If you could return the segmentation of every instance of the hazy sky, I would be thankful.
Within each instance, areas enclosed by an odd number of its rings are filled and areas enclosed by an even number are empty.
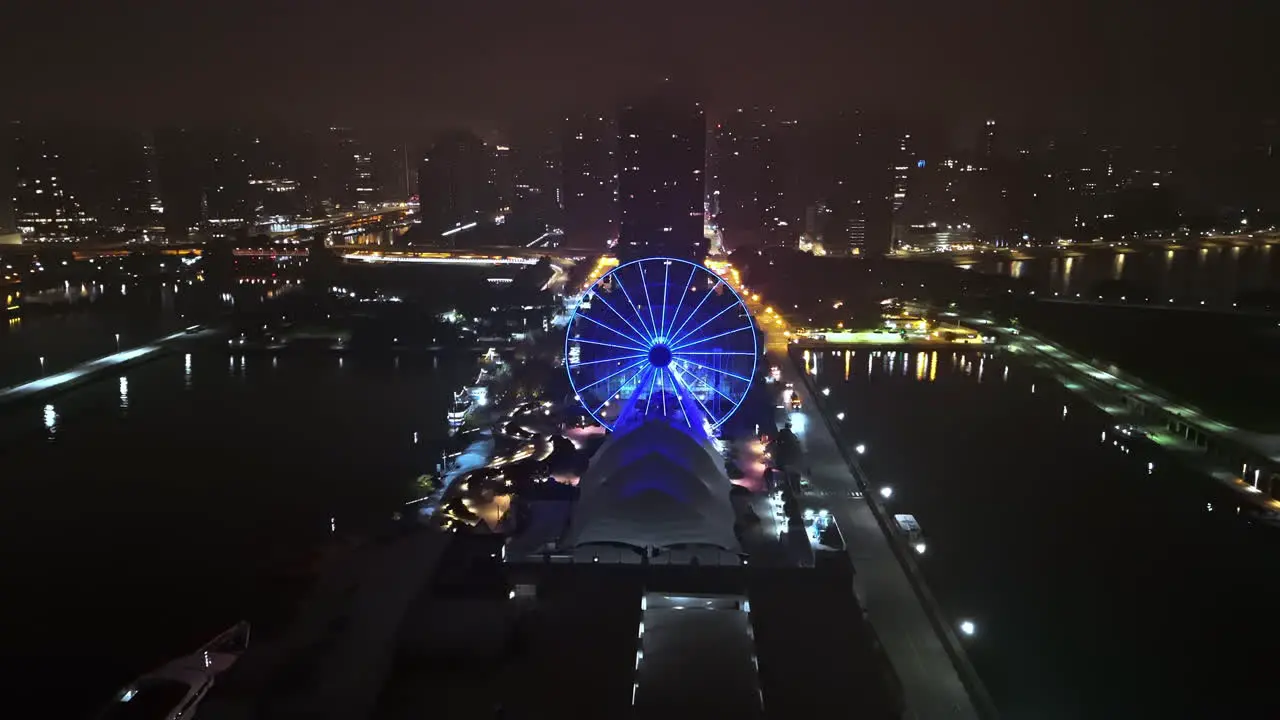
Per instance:
[[[1047,125],[1161,123],[1175,126],[1205,117],[1276,111],[1280,52],[1267,51],[1275,1],[1120,0],[1049,3],[1032,0],[858,0],[619,1],[473,0],[458,3],[312,0],[131,0],[95,2],[7,0],[0,5],[5,61],[0,86],[5,116],[108,120],[147,125],[208,119],[278,119],[301,125],[342,124],[413,133],[458,123],[479,129],[516,128],[577,110],[607,109],[619,98],[669,74],[704,88],[711,114],[739,104],[771,104],[803,117],[836,107],[859,107],[907,118],[967,122],[986,116]]]

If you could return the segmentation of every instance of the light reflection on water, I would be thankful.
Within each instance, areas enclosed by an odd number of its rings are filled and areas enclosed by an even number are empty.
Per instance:
[[[1122,281],[1133,286],[1135,291],[1145,291],[1143,297],[1176,296],[1213,302],[1230,302],[1241,292],[1268,288],[1280,281],[1280,266],[1270,245],[1190,245],[1171,248],[1157,247],[1070,249],[1071,255],[1038,255],[1009,262],[999,258],[964,259],[957,267],[1025,279],[1038,291],[1085,297],[1102,281]]]
[[[0,416],[0,440],[7,454],[0,476],[0,527],[13,551],[0,564],[0,587],[24,589],[4,596],[12,623],[3,626],[4,650],[16,656],[58,658],[23,670],[39,687],[59,687],[58,698],[44,697],[48,717],[87,717],[123,677],[141,675],[215,630],[243,618],[279,617],[278,605],[290,604],[280,577],[304,575],[320,543],[328,540],[334,515],[338,535],[368,533],[418,493],[414,480],[434,467],[447,432],[446,414],[456,388],[474,379],[474,355],[404,355],[394,382],[387,382],[387,359],[351,355],[340,374],[330,353],[281,353],[277,372],[269,372],[267,355],[245,354],[248,376],[228,375],[222,364],[227,349],[215,347],[169,354],[70,389],[48,404],[14,406]],[[66,666],[113,669],[66,674]],[[316,403],[317,387],[323,387],[325,402]]]
[[[1213,677],[1214,694],[1253,702],[1270,688],[1220,667],[1217,658],[1280,642],[1280,629],[1257,627],[1266,609],[1280,600],[1280,564],[1276,534],[1236,518],[1229,493],[1204,477],[1180,468],[1153,445],[1115,438],[1113,420],[1027,365],[1010,372],[1016,358],[997,350],[955,352],[950,368],[930,362],[927,372],[936,382],[924,382],[923,353],[903,351],[898,363],[916,362],[916,371],[906,376],[890,371],[893,360],[868,365],[868,374],[845,377],[837,365],[817,374],[815,385],[832,387],[829,411],[847,415],[838,426],[847,444],[864,443],[875,450],[862,461],[872,483],[891,477],[895,490],[892,511],[915,514],[929,540],[931,557],[921,567],[945,612],[954,617],[977,617],[984,628],[984,640],[970,655],[1006,716],[1111,717],[1150,702],[1196,707],[1200,685],[1179,683],[1181,677]],[[1185,617],[1207,618],[1211,626],[1170,639],[1167,630]],[[1163,638],[1139,642],[1107,642],[1106,652],[1098,652],[1097,638]],[[1003,382],[982,382],[987,365]],[[1212,716],[1185,709],[1161,716]],[[1213,588],[1207,593],[1187,593],[1190,587]],[[1054,706],[1057,716],[1034,711]]]

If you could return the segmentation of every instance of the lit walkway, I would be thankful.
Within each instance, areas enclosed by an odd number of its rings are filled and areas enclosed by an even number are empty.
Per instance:
[[[878,635],[903,686],[908,710],[905,717],[929,720],[936,718],[979,718],[977,712],[938,634],[865,499],[850,498],[848,491],[860,489],[831,432],[820,418],[815,402],[802,381],[793,362],[771,353],[770,360],[781,369],[783,382],[793,382],[805,409],[786,414],[805,449],[804,462],[809,469],[811,485],[828,497],[823,500],[842,530],[855,570],[855,585],[869,621]]]
[[[214,331],[201,329],[180,331],[161,338],[151,343],[119,352],[92,360],[65,371],[22,384],[0,390],[0,404],[18,401],[37,397],[43,393],[65,388],[77,383],[86,381],[98,374],[158,353],[167,345],[179,339],[203,338]]]
[[[1250,447],[1257,452],[1280,463],[1280,434],[1259,433],[1243,429],[1208,416],[1195,408],[1160,395],[1134,378],[1127,379],[1092,365],[1056,344],[1020,330],[999,326],[986,319],[963,318],[964,321],[983,326],[1000,334],[1009,341],[1009,345],[1034,352],[1085,375],[1095,382],[1119,393],[1129,394],[1153,405],[1158,405],[1171,414],[1207,432],[1223,436]]]
[[[1205,434],[1231,441],[1276,463],[1280,463],[1280,435],[1253,432],[1236,427],[1205,415],[1197,409],[1161,396],[1138,380],[1120,372],[1110,372],[1097,367],[1058,345],[1026,332],[998,326],[985,319],[967,319],[966,321],[980,324],[1002,336],[1010,350],[1026,355],[1043,368],[1053,373],[1065,388],[1079,395],[1120,422],[1132,424],[1164,449],[1178,454],[1181,461],[1242,493],[1248,501],[1258,503],[1270,512],[1280,511],[1280,500],[1257,497],[1264,494],[1256,484],[1262,469],[1255,467],[1251,478],[1242,477],[1239,467],[1228,467],[1225,462],[1209,456],[1203,447],[1168,429],[1164,424],[1140,417],[1124,405],[1123,398],[1129,396],[1161,409]]]

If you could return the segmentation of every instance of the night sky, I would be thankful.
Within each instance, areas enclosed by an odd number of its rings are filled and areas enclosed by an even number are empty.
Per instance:
[[[1267,50],[1274,1],[1133,0],[1061,2],[962,0],[667,2],[480,0],[456,3],[311,0],[141,0],[107,3],[7,0],[0,7],[7,71],[0,74],[0,92],[9,117],[87,119],[143,125],[173,122],[276,119],[297,125],[347,124],[377,132],[419,132],[461,123],[480,130],[513,128],[548,121],[569,111],[602,109],[668,75],[702,89],[712,115],[739,104],[772,104],[801,118],[852,106],[904,118],[975,122],[987,116],[1046,127],[1185,126],[1206,120],[1276,111],[1280,53]]]

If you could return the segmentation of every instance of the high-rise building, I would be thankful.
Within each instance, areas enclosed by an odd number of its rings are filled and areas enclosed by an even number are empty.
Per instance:
[[[429,233],[443,231],[475,221],[496,211],[497,199],[492,181],[493,173],[492,167],[493,155],[483,141],[472,132],[456,130],[443,133],[437,137],[432,147],[425,153],[419,166],[420,216]]]
[[[202,189],[205,219],[210,225],[225,227],[241,227],[253,222],[255,209],[252,199],[249,160],[253,137],[240,128],[234,128],[209,133],[206,138],[207,175]]]
[[[490,166],[490,182],[497,212],[504,215],[511,214],[514,201],[514,164],[512,148],[507,144],[496,143],[490,146],[492,155]]]
[[[702,105],[694,100],[669,92],[624,106],[619,116],[619,170],[618,185],[620,218],[619,251],[635,254],[667,253],[687,257],[700,257],[705,253],[704,222],[706,123]]]
[[[181,237],[206,227],[237,228],[253,223],[257,212],[250,159],[253,154],[255,136],[239,128],[204,131],[182,128],[165,128],[155,132],[155,149],[163,227],[170,237]]]
[[[794,243],[799,232],[806,202],[793,174],[800,166],[799,126],[795,121],[779,119],[772,108],[749,108],[735,111],[712,131],[715,198],[717,207],[716,222],[732,246],[753,245],[781,245]]]
[[[979,168],[988,169],[993,167],[997,153],[996,121],[990,119],[985,122],[978,140],[977,152]]]
[[[323,178],[327,197],[336,208],[370,207],[380,199],[380,191],[375,178],[371,153],[361,142],[355,131],[344,127],[330,127],[327,146],[323,155]]]
[[[96,220],[86,213],[83,204],[70,186],[69,177],[78,170],[73,158],[67,156],[64,144],[23,123],[13,123],[10,127],[12,131],[12,147],[15,182],[13,201],[16,227],[26,240],[44,242],[76,241],[86,237]]]
[[[573,119],[566,118],[562,141],[562,182],[565,233],[568,244],[580,247],[602,247],[618,237],[618,203],[617,130],[611,119],[604,116],[587,116]]]

